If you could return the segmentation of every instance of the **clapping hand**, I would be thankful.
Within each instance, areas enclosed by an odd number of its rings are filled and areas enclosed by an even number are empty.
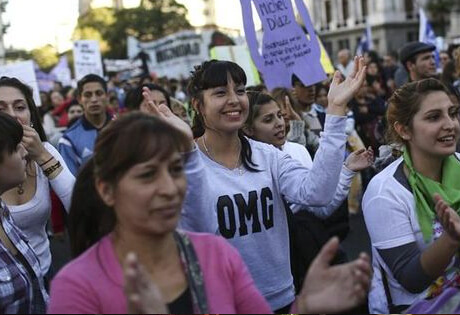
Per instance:
[[[366,74],[366,69],[364,59],[363,57],[354,57],[354,69],[352,73],[341,83],[341,75],[339,71],[336,71],[333,78],[328,95],[328,104],[327,113],[329,114],[342,116],[346,115],[348,102],[352,99],[354,95],[359,89],[362,85],[364,81]]]
[[[452,239],[457,242],[460,242],[460,218],[456,211],[449,206],[442,198],[438,193],[434,195],[435,206],[435,210],[440,223],[445,231],[449,236]]]
[[[364,301],[370,285],[370,279],[371,269],[368,256],[362,252],[359,258],[354,261],[345,264],[329,266],[336,253],[339,245],[338,237],[334,237],[328,243],[324,245],[320,252],[311,265],[304,282],[304,285],[297,299],[298,312],[303,314],[316,313],[333,313],[345,311],[358,305]]]
[[[125,279],[125,285],[124,289],[127,300],[128,310],[128,314],[170,314],[162,298],[161,293],[157,286],[150,279],[149,275],[143,267],[139,263],[137,257],[134,253],[129,253],[126,258],[124,271]]]
[[[374,153],[371,147],[370,146],[367,150],[364,148],[361,149],[353,152],[348,156],[345,162],[345,166],[349,169],[355,172],[357,172],[365,169],[371,166],[374,160]]]

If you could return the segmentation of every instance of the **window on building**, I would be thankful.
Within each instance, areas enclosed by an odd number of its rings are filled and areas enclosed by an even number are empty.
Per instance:
[[[204,9],[203,11],[203,15],[207,17],[207,15],[208,17],[210,13],[208,9]]]
[[[346,49],[350,49],[349,39],[343,39],[338,41],[339,49],[339,50]]]
[[[329,56],[332,56],[333,50],[333,46],[332,42],[328,41],[323,41],[323,44],[325,49]]]
[[[342,4],[343,10],[343,17],[346,25],[346,22],[349,17],[349,1],[347,0],[343,0]]]
[[[407,35],[407,41],[410,42],[414,41],[418,41],[419,37],[417,32],[411,31],[413,32],[408,32]]]
[[[331,2],[331,0],[325,0],[325,4],[326,18],[326,23],[329,24],[332,20]]]
[[[406,18],[408,18],[409,19],[414,18],[414,7],[413,0],[405,0],[405,6]]]
[[[362,14],[364,18],[365,19],[368,15],[368,0],[361,0],[361,6]]]

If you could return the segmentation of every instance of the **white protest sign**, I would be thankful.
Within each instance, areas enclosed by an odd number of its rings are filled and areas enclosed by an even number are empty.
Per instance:
[[[54,74],[56,77],[57,81],[61,82],[63,86],[69,86],[72,84],[71,71],[68,64],[67,56],[65,55],[60,57],[58,64],[50,71],[50,74]]]
[[[41,100],[39,94],[39,90],[38,83],[36,77],[33,62],[32,60],[10,64],[0,66],[0,77],[5,76],[10,77],[14,77],[18,79],[25,84],[32,88],[33,92],[33,97],[36,105],[41,107]]]
[[[257,69],[252,61],[248,47],[245,44],[240,46],[218,46],[211,49],[210,54],[211,58],[220,60],[231,61],[236,63],[243,68],[246,74],[247,78],[247,85],[252,86],[257,85],[261,83],[259,75]]]
[[[149,55],[149,68],[151,72],[155,72],[159,76],[166,76],[172,78],[188,77],[194,66],[199,64],[209,59],[209,45],[211,42],[211,36],[214,31],[204,31],[200,33],[188,30],[176,33],[155,41],[147,42],[140,42],[132,37],[128,38],[128,50],[129,58],[134,59],[142,50]]]
[[[74,60],[75,76],[76,80],[79,80],[88,74],[95,74],[103,77],[103,70],[100,51],[99,42],[95,40],[80,40],[74,42],[73,52],[74,54]]]

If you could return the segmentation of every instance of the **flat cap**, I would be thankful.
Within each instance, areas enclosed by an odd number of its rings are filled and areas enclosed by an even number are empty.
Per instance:
[[[400,49],[400,51],[399,56],[402,63],[405,64],[407,60],[408,60],[412,57],[420,53],[425,52],[433,51],[437,48],[433,45],[421,42],[411,42],[406,44]]]

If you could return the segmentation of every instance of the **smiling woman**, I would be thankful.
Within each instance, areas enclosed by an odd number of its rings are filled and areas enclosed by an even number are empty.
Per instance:
[[[455,154],[456,145],[460,132],[460,127],[458,117],[459,107],[450,100],[448,90],[436,79],[427,79],[408,84],[396,91],[390,100],[387,115],[389,136],[392,140],[405,146],[404,156],[394,162],[371,180],[363,199],[363,210],[366,223],[372,242],[374,266],[373,286],[369,297],[370,313],[401,312],[416,300],[436,296],[452,283],[460,280],[460,274],[457,270],[460,265],[456,256],[460,247],[460,238],[456,229],[460,223],[460,218],[457,213],[460,209],[460,155]],[[434,194],[440,194],[445,202],[439,197],[433,199]],[[381,299],[386,296],[390,296],[391,300]],[[449,218],[445,222],[445,212]]]

